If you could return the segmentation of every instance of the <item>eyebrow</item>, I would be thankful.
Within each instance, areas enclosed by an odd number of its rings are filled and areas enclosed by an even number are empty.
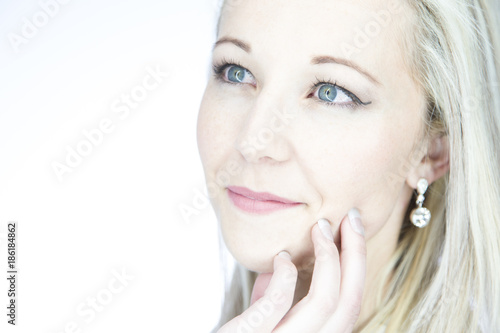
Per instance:
[[[378,85],[382,84],[373,76],[369,72],[365,70],[355,63],[349,60],[330,56],[316,56],[312,58],[311,63],[312,65],[329,64],[331,63],[335,64],[339,64],[350,67],[354,69],[369,79],[369,80]],[[238,47],[248,53],[251,53],[251,46],[247,43],[243,41],[236,38],[230,37],[222,37],[213,45],[212,52],[217,46],[228,43],[232,44]]]
[[[216,48],[218,46],[226,43],[230,43],[235,45],[243,50],[248,53],[251,53],[251,49],[250,45],[238,39],[230,37],[223,37],[217,41],[214,45],[212,50]]]
[[[311,60],[311,64],[315,65],[332,63],[345,65],[354,69],[369,79],[369,80],[378,85],[381,85],[381,83],[367,71],[362,68],[353,62],[349,60],[330,56],[316,56]]]

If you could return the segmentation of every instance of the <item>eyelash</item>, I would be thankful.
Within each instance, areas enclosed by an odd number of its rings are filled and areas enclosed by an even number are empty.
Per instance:
[[[365,106],[371,104],[371,102],[363,102],[354,94],[339,84],[335,81],[327,79],[320,79],[316,76],[316,80],[311,83],[311,89],[313,93],[316,89],[323,85],[332,85],[340,90],[353,100],[352,104],[338,104],[334,102],[328,102],[321,100],[319,101],[329,106],[334,106],[341,107],[354,108],[360,106]],[[238,61],[230,59],[222,59],[220,62],[213,64],[212,68],[215,78],[219,81],[223,83],[234,85],[244,85],[244,83],[230,82],[226,81],[223,77],[224,72],[227,67],[231,66],[235,66],[240,67],[246,70],[247,69],[238,62]]]
[[[321,100],[322,103],[324,103],[328,106],[336,106],[354,108],[360,106],[365,106],[371,104],[371,102],[363,102],[354,94],[339,84],[335,81],[328,79],[320,79],[316,76],[316,80],[311,83],[313,93],[318,88],[323,85],[331,85],[339,89],[345,94],[353,100],[352,104],[338,104],[334,102],[328,102]]]
[[[224,70],[228,67],[232,65],[239,67],[244,68],[238,61],[230,59],[229,60],[225,59],[224,59],[219,62],[214,64],[213,64],[212,68],[213,68],[214,75],[217,79],[223,83],[226,83],[234,85],[243,85],[243,83],[229,82],[225,81],[222,77]]]

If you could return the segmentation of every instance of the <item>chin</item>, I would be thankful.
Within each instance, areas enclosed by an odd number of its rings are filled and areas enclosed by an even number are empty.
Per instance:
[[[265,238],[261,236],[260,240],[254,240],[254,237],[249,237],[248,235],[244,235],[241,237],[236,237],[233,232],[229,235],[223,231],[224,241],[229,251],[237,262],[239,263],[247,269],[259,273],[268,273],[273,271],[273,259],[276,254],[280,252],[279,245],[273,245],[270,243],[263,243]]]
[[[285,237],[276,237],[272,235],[279,235],[279,233],[271,232],[255,234],[250,235],[245,233],[239,234],[223,229],[222,230],[224,241],[229,251],[236,260],[247,269],[259,273],[268,273],[273,272],[273,261],[275,256],[280,252],[284,250],[288,251],[292,257],[292,261],[296,266],[298,270],[308,271],[312,269],[312,264],[314,261],[314,252],[312,242],[308,233],[301,239],[289,239]]]
[[[303,267],[308,270],[312,258],[314,258],[311,236],[311,228],[317,218],[305,209],[305,206],[296,207],[289,209],[285,209],[267,214],[257,215],[242,211],[233,204],[227,196],[222,195],[212,202],[219,224],[224,241],[230,253],[246,269],[259,273],[268,273],[273,272],[273,260],[278,253],[284,250],[288,251],[292,257],[293,262],[299,270]]]

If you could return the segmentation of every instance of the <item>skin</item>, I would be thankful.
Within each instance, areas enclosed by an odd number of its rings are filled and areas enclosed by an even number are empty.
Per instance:
[[[356,32],[375,22],[374,13],[394,7],[394,1],[343,1],[337,0],[281,1],[252,0],[248,1],[231,1],[223,8],[217,40],[227,39],[213,49],[213,62],[218,65],[224,58],[243,66],[241,84],[231,83],[227,67],[220,79],[210,76],[200,107],[197,133],[198,145],[212,204],[219,221],[225,243],[237,261],[250,270],[261,273],[255,284],[252,307],[224,327],[221,332],[231,332],[277,289],[285,299],[260,326],[260,332],[346,332],[355,330],[374,313],[374,295],[380,287],[378,274],[394,252],[406,209],[419,178],[425,177],[430,184],[448,171],[448,146],[446,138],[424,137],[425,96],[405,64],[405,53],[401,47],[402,31],[408,28],[409,10],[399,4],[386,25],[361,48],[351,49],[345,45],[356,45]],[[255,215],[241,211],[228,199],[226,186],[244,186],[256,192],[269,192],[304,204],[265,215]],[[338,95],[330,106],[319,93],[322,86],[313,87],[316,78],[329,79],[348,90],[368,106],[355,106],[349,94],[330,86]],[[364,236],[356,232],[349,223],[347,212],[354,207],[361,213]],[[321,218],[328,220],[335,242],[328,242],[315,223]],[[332,56],[344,62],[312,65],[310,59],[316,56]],[[276,120],[276,113],[292,115],[288,122]],[[226,38],[242,40],[249,48],[243,49]],[[291,261],[276,255],[284,250],[291,255]],[[242,68],[233,64],[233,70]]]

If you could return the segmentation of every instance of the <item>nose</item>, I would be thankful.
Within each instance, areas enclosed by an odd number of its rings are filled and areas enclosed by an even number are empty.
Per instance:
[[[249,163],[257,163],[268,160],[268,161],[281,162],[288,160],[292,151],[290,139],[291,129],[291,125],[297,114],[297,109],[286,103],[274,94],[262,90],[248,111],[245,118],[242,122],[239,134],[235,142],[235,147]]]

